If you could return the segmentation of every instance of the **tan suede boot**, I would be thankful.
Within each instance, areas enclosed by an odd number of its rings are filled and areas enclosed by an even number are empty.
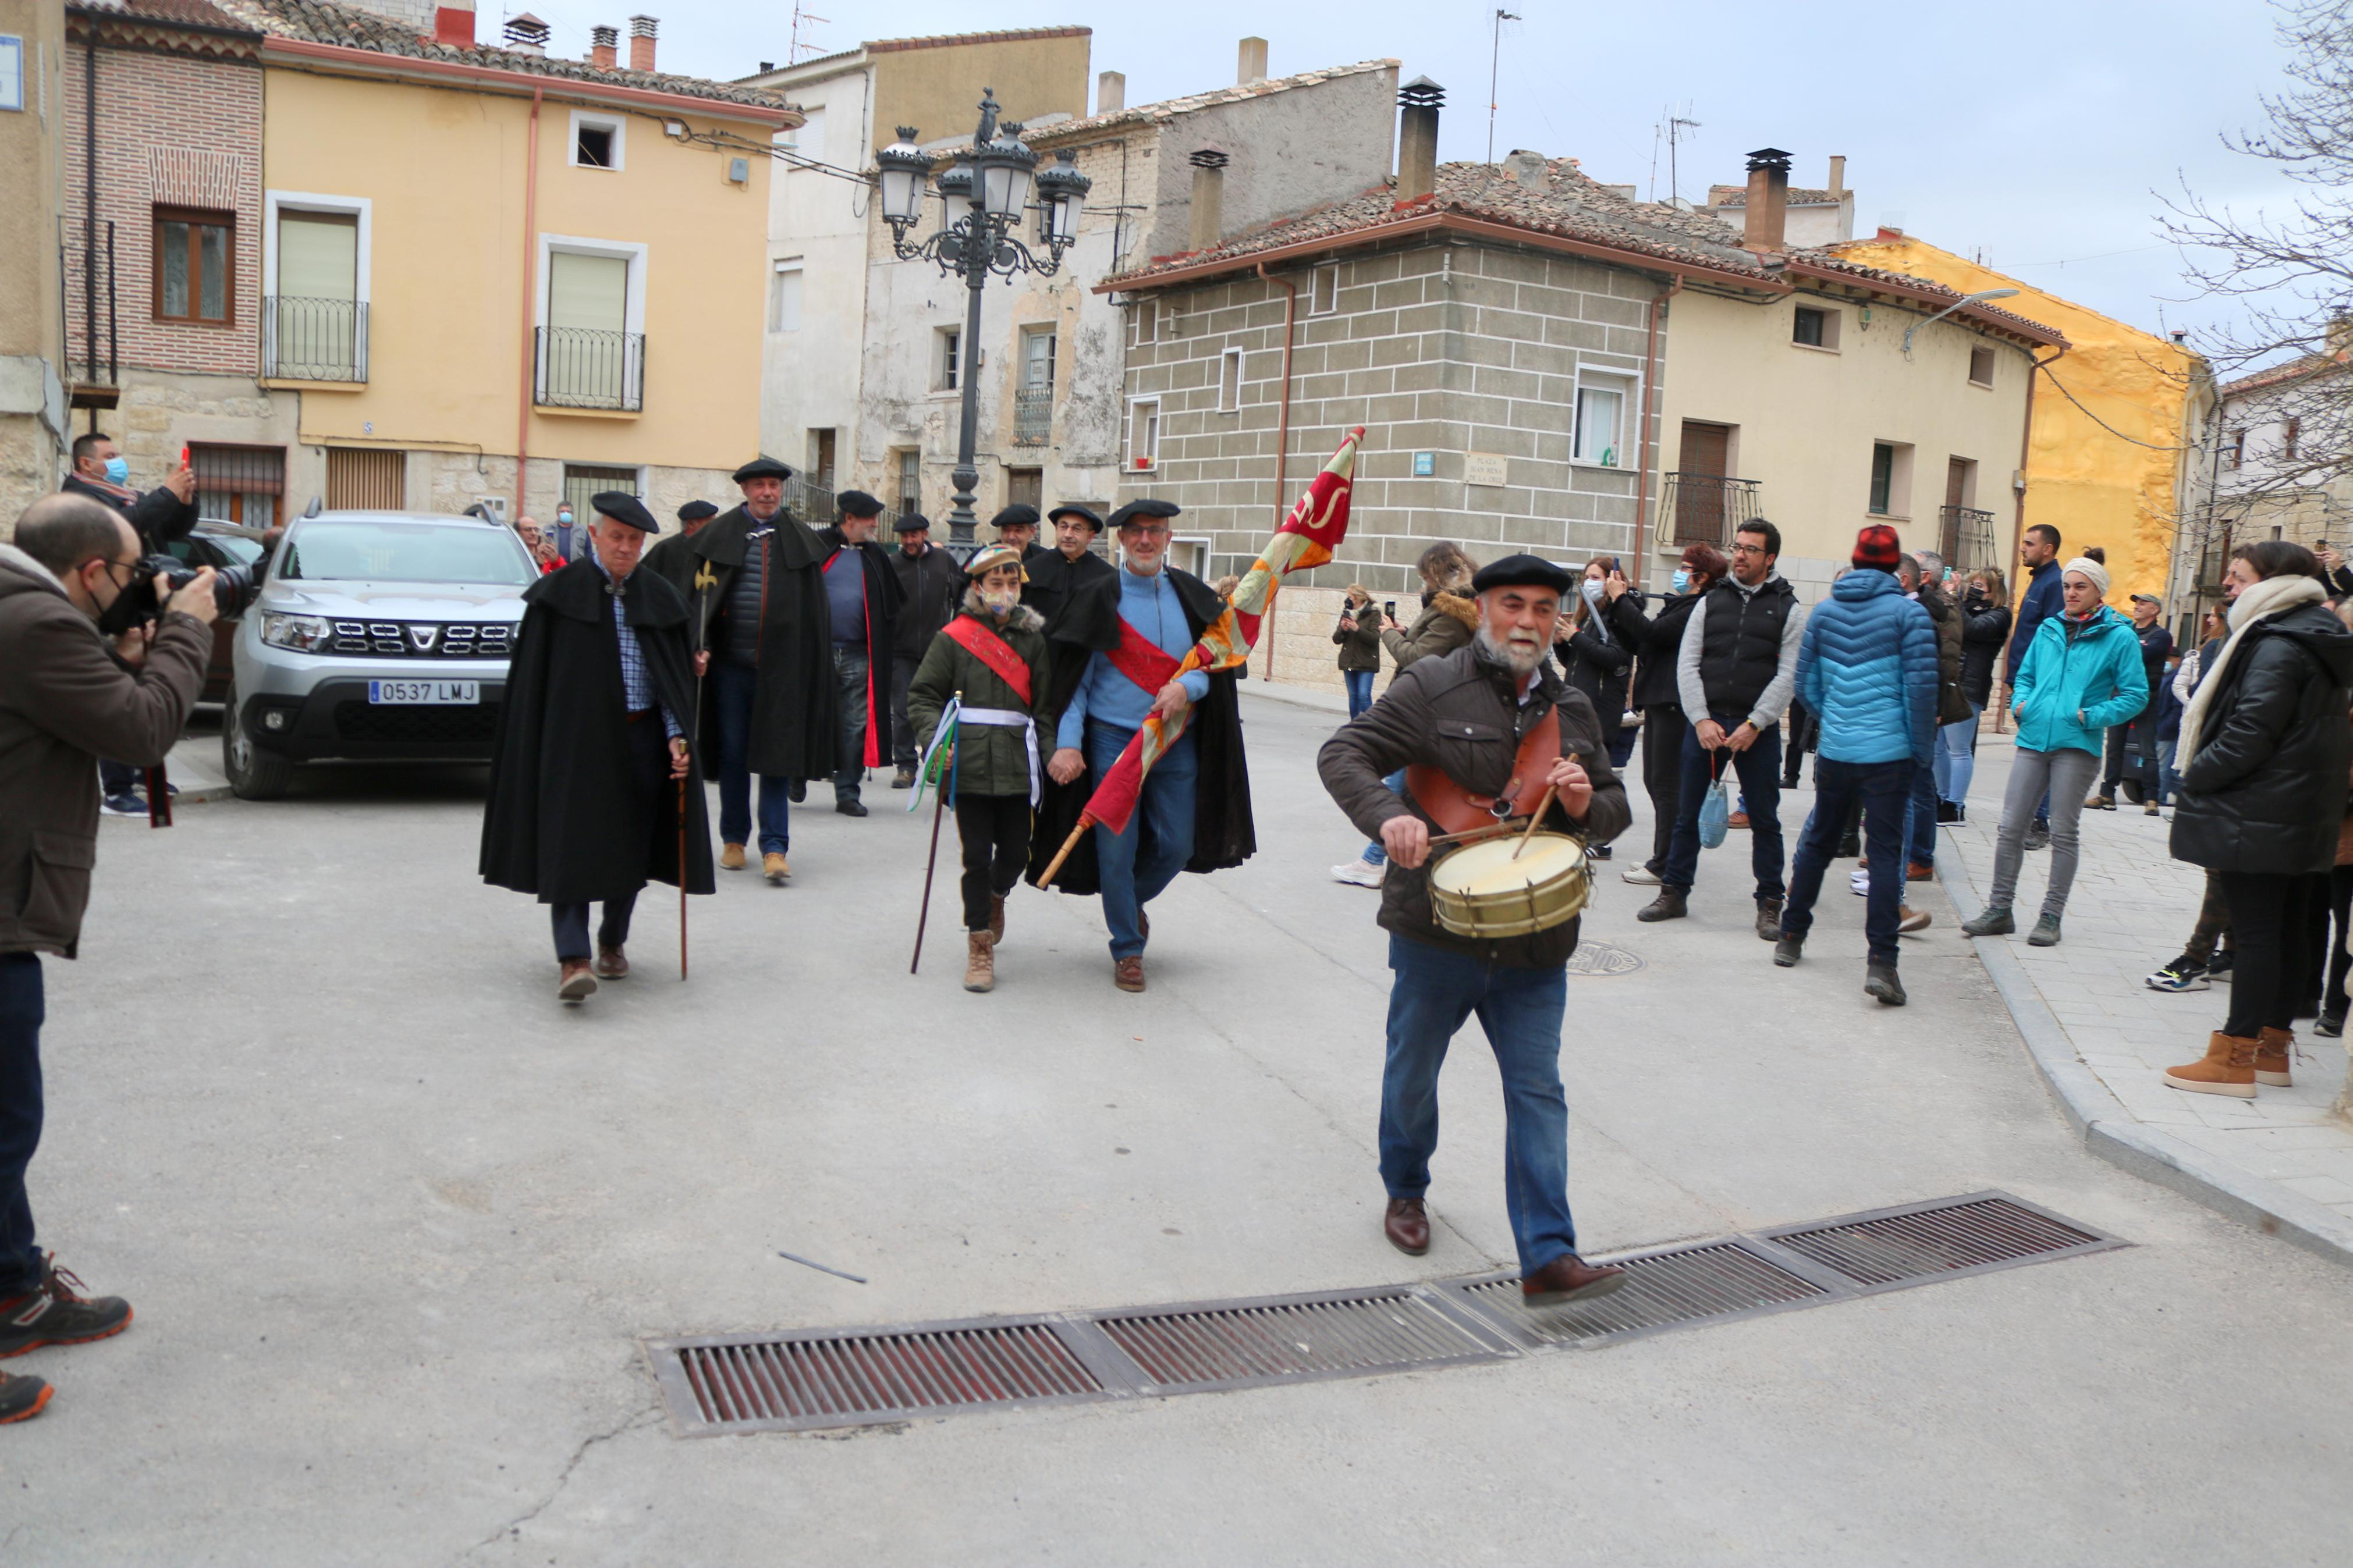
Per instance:
[[[2256,1039],[2231,1037],[2216,1030],[2211,1036],[2207,1055],[2199,1062],[2166,1068],[2162,1078],[2167,1084],[2179,1089],[2251,1099],[2256,1096],[2255,1060]]]
[[[967,967],[964,979],[964,988],[969,992],[985,993],[993,990],[994,979],[993,942],[988,931],[967,931],[968,954]]]
[[[991,894],[991,910],[988,930],[992,943],[1001,942],[1004,934],[1006,897]]]
[[[2259,1034],[2253,1058],[2255,1081],[2261,1085],[2284,1088],[2291,1087],[2290,1063],[2295,1039],[2294,1031],[2266,1026]]]

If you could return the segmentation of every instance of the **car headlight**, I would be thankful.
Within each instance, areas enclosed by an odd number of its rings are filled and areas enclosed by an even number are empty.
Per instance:
[[[261,637],[266,645],[304,652],[324,651],[332,643],[333,632],[331,623],[323,617],[300,615],[269,614],[261,617]]]

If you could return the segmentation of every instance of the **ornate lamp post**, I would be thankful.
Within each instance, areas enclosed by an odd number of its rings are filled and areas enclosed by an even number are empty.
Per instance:
[[[999,123],[992,89],[985,89],[979,123],[971,147],[955,150],[953,165],[933,181],[946,209],[942,229],[913,244],[907,237],[921,217],[933,161],[915,145],[915,128],[897,127],[899,141],[878,152],[875,175],[883,218],[892,226],[895,252],[902,259],[931,258],[946,273],[962,277],[969,292],[959,356],[961,414],[957,467],[955,470],[950,549],[967,559],[976,542],[977,363],[983,286],[992,273],[1009,279],[1024,270],[1051,276],[1077,237],[1079,220],[1091,181],[1075,169],[1075,151],[1064,150],[1041,172],[1037,153],[1019,142],[1019,122]],[[1032,203],[1033,185],[1042,259],[1016,236]]]

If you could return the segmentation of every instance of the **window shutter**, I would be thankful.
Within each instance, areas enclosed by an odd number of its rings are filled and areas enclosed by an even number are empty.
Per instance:
[[[628,262],[624,258],[554,252],[550,258],[548,323],[551,328],[622,332],[626,325]]]
[[[280,219],[277,289],[280,297],[348,301],[356,300],[357,216],[286,212]]]

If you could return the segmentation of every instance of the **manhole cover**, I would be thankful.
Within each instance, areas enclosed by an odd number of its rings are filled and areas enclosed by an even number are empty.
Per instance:
[[[1630,973],[1643,968],[1644,961],[1632,952],[1607,942],[1588,939],[1581,939],[1567,965],[1569,974],[1608,977]]]

